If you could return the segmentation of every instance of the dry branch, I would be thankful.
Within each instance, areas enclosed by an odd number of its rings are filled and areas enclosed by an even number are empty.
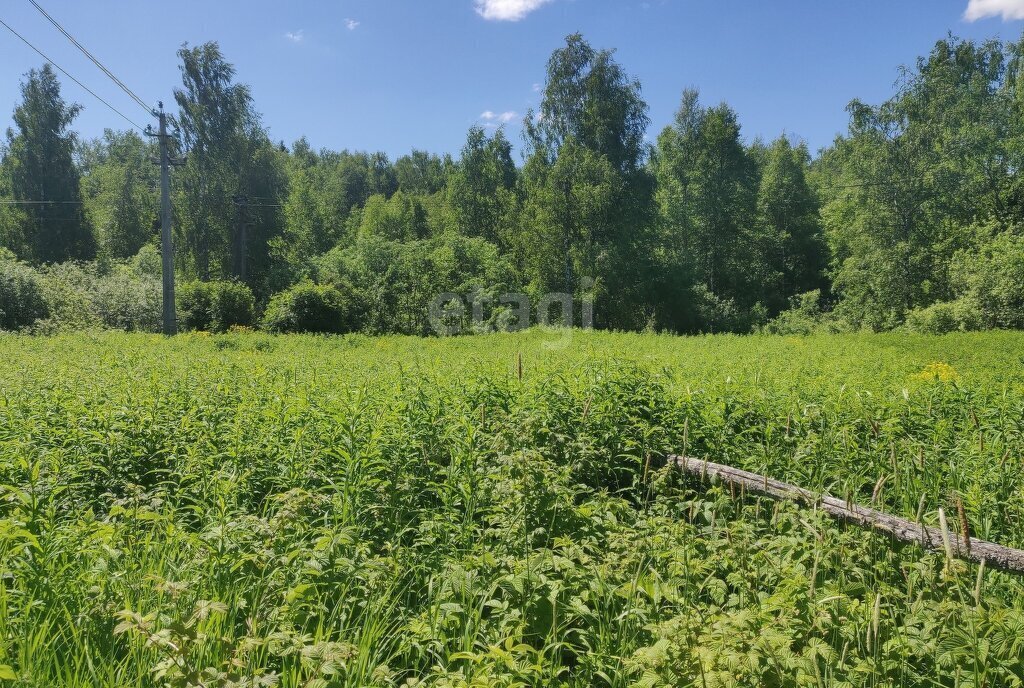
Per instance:
[[[819,495],[808,490],[761,475],[728,466],[690,457],[669,456],[668,461],[688,473],[718,479],[779,500],[788,500],[814,506],[836,519],[862,527],[875,529],[884,532],[905,543],[915,543],[929,550],[942,551],[946,549],[941,529],[865,507],[826,495]],[[950,533],[948,537],[951,554],[955,557],[980,563],[984,561],[988,567],[1024,575],[1024,551],[973,538],[958,538]]]

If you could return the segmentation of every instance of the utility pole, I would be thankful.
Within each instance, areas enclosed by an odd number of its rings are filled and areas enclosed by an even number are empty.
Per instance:
[[[159,163],[161,170],[161,240],[163,295],[163,334],[174,336],[177,332],[177,322],[175,298],[175,282],[172,237],[172,214],[170,194],[170,166],[183,164],[181,160],[173,160],[170,155],[169,144],[169,135],[167,129],[167,118],[161,101],[157,110],[153,110],[153,115],[159,119],[159,133],[153,133],[151,127],[147,127],[147,134],[159,138]]]

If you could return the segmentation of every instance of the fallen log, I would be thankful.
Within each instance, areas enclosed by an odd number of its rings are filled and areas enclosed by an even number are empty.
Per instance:
[[[667,460],[685,472],[705,478],[714,478],[778,500],[795,501],[819,509],[834,518],[860,527],[871,528],[888,534],[901,542],[915,543],[928,550],[945,551],[949,556],[984,564],[988,567],[1024,575],[1024,551],[969,537],[960,537],[942,528],[933,527],[829,496],[817,494],[811,491],[758,474],[692,457],[670,455]]]

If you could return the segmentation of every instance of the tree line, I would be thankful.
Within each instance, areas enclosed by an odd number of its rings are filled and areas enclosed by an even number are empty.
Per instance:
[[[649,143],[650,119],[639,81],[627,73],[609,50],[595,49],[577,33],[551,55],[539,110],[525,115],[521,165],[503,129],[471,128],[457,157],[414,150],[392,162],[384,153],[314,150],[304,137],[289,146],[272,141],[249,91],[215,43],[179,49],[182,83],[175,91],[175,151],[187,161],[173,173],[175,248],[186,326],[212,327],[254,323],[261,312],[275,329],[427,333],[429,304],[438,293],[481,294],[496,304],[500,294],[564,292],[592,302],[597,327],[681,333],[915,328],[929,332],[1024,326],[1024,42],[941,40],[911,68],[904,68],[892,98],[878,105],[850,102],[848,132],[816,154],[784,135],[771,142],[744,140],[738,114],[726,104],[705,104],[696,90],[684,90],[675,119]],[[81,140],[72,128],[80,106],[66,102],[50,65],[27,73],[0,155],[0,329],[49,321],[59,328],[85,309],[109,326],[148,329],[156,293],[152,281],[159,273],[159,189],[154,142],[136,132],[107,130],[99,139]],[[502,327],[508,313],[496,307],[487,326]]]

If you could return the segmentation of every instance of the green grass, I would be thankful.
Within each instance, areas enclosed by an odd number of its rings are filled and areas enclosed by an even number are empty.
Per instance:
[[[0,682],[29,686],[771,686],[1012,686],[1024,683],[1024,580],[891,542],[884,536],[834,524],[821,515],[680,476],[658,462],[669,451],[706,457],[867,503],[883,478],[877,502],[888,511],[934,523],[942,506],[958,531],[956,501],[962,499],[973,535],[1024,548],[1024,334],[998,333],[946,336],[704,337],[536,332],[454,339],[273,337],[256,334],[178,337],[102,334],[48,338],[0,337]]]

